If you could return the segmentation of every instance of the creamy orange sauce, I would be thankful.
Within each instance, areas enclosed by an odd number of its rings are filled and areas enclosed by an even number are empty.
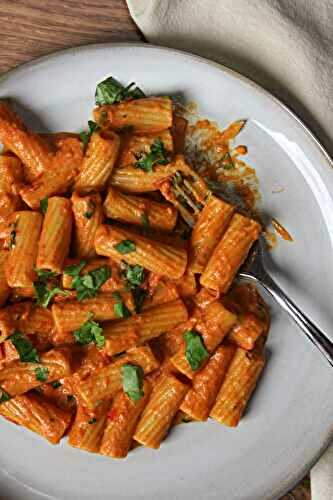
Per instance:
[[[289,241],[293,241],[293,239],[291,235],[290,234],[280,222],[273,218],[272,220],[272,224],[275,230],[284,240]]]

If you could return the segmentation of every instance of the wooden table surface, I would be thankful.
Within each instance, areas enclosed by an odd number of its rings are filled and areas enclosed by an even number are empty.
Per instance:
[[[124,0],[0,0],[0,17],[1,33],[0,56],[0,74],[34,58],[65,48],[98,42],[127,41],[141,41],[143,37],[131,19]],[[307,477],[291,492],[280,500],[311,500],[309,477]]]

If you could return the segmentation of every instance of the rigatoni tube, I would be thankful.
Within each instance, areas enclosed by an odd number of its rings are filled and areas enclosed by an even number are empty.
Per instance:
[[[209,415],[222,424],[233,427],[237,426],[254,389],[258,379],[264,367],[265,361],[264,357],[255,353],[250,353],[238,347],[236,353],[232,361],[225,378],[214,405]]]
[[[172,124],[172,117],[173,107],[171,98],[157,97],[144,98],[126,101],[112,105],[106,105],[95,108],[94,113],[95,121],[104,129],[109,129],[118,130],[125,127],[131,127],[134,133],[139,134],[154,134],[170,128]]]
[[[227,228],[235,209],[233,206],[212,195],[200,213],[192,232],[190,244],[190,268],[195,273],[200,273],[204,270],[213,251]]]
[[[185,413],[195,420],[206,420],[213,405],[216,399],[217,394],[225,376],[228,368],[236,349],[233,345],[221,345],[212,356],[207,363],[195,376],[193,380],[193,385],[185,397],[180,408]]]
[[[157,384],[143,413],[134,434],[134,439],[145,446],[152,448],[159,448],[161,442],[165,436],[171,424],[173,419],[177,412],[181,403],[189,388],[190,387],[181,382],[172,375],[162,377],[162,380]]]
[[[72,417],[70,413],[63,410],[48,402],[44,399],[37,395],[32,394],[28,394],[15,397],[0,405],[0,414],[10,421],[22,426],[40,435],[46,439],[52,444],[57,444],[64,435]]]
[[[101,454],[115,458],[122,458],[126,457],[132,443],[133,436],[138,420],[148,401],[151,391],[151,384],[145,380],[143,387],[143,395],[139,400],[135,401],[131,399],[122,391],[117,394],[114,399],[109,412],[100,449]]]
[[[60,302],[52,305],[52,314],[57,331],[62,333],[67,332],[72,332],[81,326],[93,315],[94,320],[99,321],[105,321],[117,319],[117,315],[114,306],[120,301],[112,295],[114,294],[99,294],[98,296],[86,299],[79,302],[75,300]],[[132,294],[129,292],[119,292],[120,300],[125,304],[128,309],[133,311],[134,308]]]
[[[104,202],[103,208],[107,217],[123,222],[137,225],[163,231],[172,231],[175,226],[177,218],[177,210],[171,205],[167,203],[161,203],[147,198],[130,195],[125,195],[111,187],[109,187],[107,196]]]
[[[7,282],[10,287],[27,287],[31,286],[36,276],[34,269],[38,250],[38,244],[43,218],[41,214],[37,212],[26,211],[16,212],[14,222],[12,223],[11,240],[11,247],[9,255],[5,265],[5,271]]]
[[[184,274],[187,263],[187,253],[185,249],[173,247],[139,235],[133,232],[113,226],[102,225],[96,230],[95,241],[95,249],[98,254],[110,257],[117,262],[124,261],[131,265],[140,265],[157,274],[169,277],[175,279],[179,278]],[[119,244],[124,241],[128,241],[132,242],[132,251],[125,253],[119,252]]]
[[[102,223],[103,217],[102,203],[100,194],[96,193],[84,196],[80,196],[78,193],[74,192],[71,198],[73,214],[74,216],[74,252],[77,257],[82,258],[91,258],[96,256],[96,253],[94,245],[94,239],[97,227]]]
[[[122,389],[122,380],[121,367],[127,363],[140,366],[146,375],[157,368],[159,364],[151,350],[147,345],[130,350],[114,362],[96,372],[85,380],[78,384],[76,389],[76,393],[81,401],[87,406],[93,410],[101,400],[112,398],[116,393]]]
[[[105,324],[103,332],[106,340],[104,348],[105,352],[109,355],[115,354],[115,339],[119,339],[131,332],[138,335],[138,343],[144,343],[170,330],[188,319],[188,313],[183,301],[179,299],[173,301],[157,305],[146,310],[142,313],[131,317],[131,318],[113,323]]]
[[[93,191],[99,191],[103,189],[113,169],[119,152],[120,140],[117,134],[110,132],[106,134],[97,132],[93,133],[89,142],[88,148],[82,164],[82,169],[75,183],[75,189],[80,192],[87,193]]]
[[[235,214],[232,218],[229,227],[213,252],[203,273],[200,280],[201,285],[223,293],[227,292],[239,268],[246,258],[249,251],[252,245],[258,238],[261,231],[261,227],[259,223],[240,214]]]
[[[72,226],[72,213],[70,201],[66,198],[56,196],[48,199],[47,211],[44,218],[41,235],[38,248],[37,263],[37,268],[50,270],[59,274],[63,269],[63,263],[68,254],[71,236]]]

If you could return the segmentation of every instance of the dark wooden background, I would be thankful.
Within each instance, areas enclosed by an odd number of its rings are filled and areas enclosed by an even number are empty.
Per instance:
[[[143,37],[131,19],[126,5],[125,0],[0,0],[0,74],[34,58],[65,48],[93,43],[118,41],[143,41]],[[307,477],[291,492],[280,500],[311,500],[309,477]]]

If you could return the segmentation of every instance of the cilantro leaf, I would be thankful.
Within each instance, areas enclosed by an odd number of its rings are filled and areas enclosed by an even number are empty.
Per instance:
[[[148,293],[146,289],[139,287],[137,287],[132,290],[132,293],[135,306],[136,313],[140,313],[145,299]]]
[[[124,254],[130,253],[136,251],[136,245],[133,241],[129,240],[123,240],[120,242],[113,246],[119,253]]]
[[[55,389],[58,389],[62,385],[60,381],[56,380],[58,381],[55,381],[51,382],[51,386]]]
[[[143,170],[146,172],[153,172],[153,166],[157,164],[164,165],[168,164],[170,160],[169,156],[166,150],[163,142],[158,137],[153,143],[150,148],[150,153],[143,153],[139,155],[138,160],[135,164],[135,167]]]
[[[36,267],[35,271],[40,281],[47,282],[48,279],[57,276],[57,273],[52,271],[41,269],[37,269]]]
[[[144,374],[143,370],[140,366],[129,364],[124,364],[121,368],[122,379],[123,389],[127,396],[134,401],[140,400],[144,394],[143,389],[142,391]]]
[[[44,367],[40,366],[42,367],[37,367],[35,370],[36,380],[43,382],[47,381],[48,377],[49,371],[47,367]]]
[[[55,295],[60,295],[67,296],[69,293],[65,291],[58,287],[55,287],[49,290],[47,283],[39,280],[32,283],[35,291],[36,300],[37,304],[43,306],[41,307],[47,308],[50,302]]]
[[[85,150],[90,140],[91,136],[94,132],[99,130],[99,127],[95,121],[89,120],[88,123],[89,131],[82,131],[79,135],[81,141],[82,141],[84,148]]]
[[[45,214],[46,214],[48,206],[48,198],[47,196],[41,200],[40,201],[40,208],[42,213]]]
[[[64,270],[64,274],[66,274],[73,277],[79,276],[80,273],[87,263],[87,261],[83,260],[81,260],[79,264],[75,265],[71,265],[67,266]]]
[[[98,106],[117,103],[127,99],[136,99],[146,97],[139,87],[132,87],[136,84],[132,83],[125,87],[112,77],[108,77],[108,78],[98,84],[96,88],[95,97],[95,101]]]
[[[92,320],[93,319],[88,319],[79,329],[75,330],[73,334],[76,341],[83,345],[89,344],[93,342],[100,348],[105,345],[105,338],[103,334],[103,330],[97,322]]]
[[[72,283],[73,288],[77,291],[77,299],[80,301],[86,298],[91,298],[96,296],[100,287],[110,278],[111,274],[111,269],[107,266],[101,266],[103,267],[94,270],[82,276],[77,275],[74,279]]]
[[[126,319],[130,317],[131,316],[131,312],[130,311],[120,297],[120,301],[116,302],[114,305],[114,312],[116,317],[119,318],[124,318]]]
[[[146,213],[144,211],[141,215],[141,220],[144,232],[148,232],[150,228],[150,224],[149,219]]]
[[[123,263],[124,269],[124,270],[123,274],[130,286],[130,288],[134,288],[140,285],[144,282],[145,278],[145,272],[143,267],[139,265],[136,265],[132,266],[126,263]]]
[[[36,349],[27,337],[23,335],[20,331],[17,330],[10,336],[8,338],[14,346],[18,353],[21,362],[39,363],[39,357],[38,353]]]
[[[94,417],[92,418],[88,421],[88,424],[92,425],[90,424],[95,424],[97,421],[98,420]]]
[[[6,402],[10,399],[10,397],[0,386],[0,404]]]
[[[184,333],[184,338],[186,347],[185,350],[185,356],[193,371],[194,370],[198,370],[206,359],[208,358],[209,354],[205,346],[201,335],[197,332],[193,330],[189,330]]]

